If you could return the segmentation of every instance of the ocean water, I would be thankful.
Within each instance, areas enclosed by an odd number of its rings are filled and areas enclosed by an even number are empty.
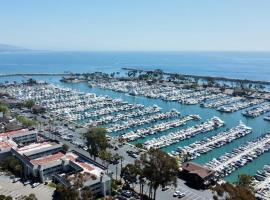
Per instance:
[[[144,69],[154,69],[158,68],[168,72],[177,72],[187,74],[192,74],[214,76],[218,76],[234,78],[270,81],[270,52],[35,52],[29,51],[31,52],[17,53],[0,53],[0,74],[5,73],[33,73],[38,72],[63,73],[64,71],[77,72],[81,72],[102,71],[106,72],[117,71],[121,71],[121,67],[134,67]]]
[[[160,68],[165,71],[204,75],[222,76],[236,78],[244,78],[258,80],[270,80],[270,53],[71,53],[58,53],[49,52],[45,53],[5,54],[0,54],[0,74],[7,73],[36,73],[41,72],[60,73],[65,71],[80,72],[102,71],[106,72],[121,71],[121,67],[137,67],[145,69],[151,69]],[[71,84],[59,82],[61,77],[55,76],[36,76],[32,78],[40,80],[44,80],[57,85],[74,89],[86,92],[93,92],[99,95],[108,95],[114,98],[120,98],[131,103],[140,103],[149,106],[156,104],[165,111],[175,108],[180,111],[182,116],[190,114],[199,114],[202,118],[201,122],[216,116],[219,117],[226,122],[226,126],[206,133],[199,134],[194,137],[162,149],[168,153],[180,146],[184,146],[194,142],[219,133],[220,132],[238,125],[240,120],[249,126],[253,128],[253,132],[246,136],[236,140],[231,143],[203,155],[194,161],[198,163],[203,164],[228,152],[241,145],[267,132],[270,132],[270,122],[263,120],[264,115],[253,119],[242,116],[242,110],[232,113],[221,113],[212,109],[202,108],[198,105],[184,105],[174,102],[167,102],[156,99],[151,99],[139,96],[135,97],[122,93],[96,88],[89,88],[86,83]],[[238,175],[242,173],[247,173],[253,175],[266,164],[270,164],[270,153],[265,153],[251,163],[236,171],[225,179],[232,182],[236,180]],[[0,77],[0,82],[11,81],[20,81],[29,79],[29,76],[20,77]],[[188,127],[200,122],[192,121],[181,127],[169,131],[173,131]],[[165,131],[154,137],[169,133]],[[143,142],[145,138],[137,141]],[[147,139],[155,136],[150,135]]]

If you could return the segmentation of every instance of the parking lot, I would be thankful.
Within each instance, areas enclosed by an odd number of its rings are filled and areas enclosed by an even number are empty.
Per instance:
[[[177,189],[175,189],[173,188],[163,192],[161,191],[159,191],[157,196],[157,200],[161,200],[165,198],[166,198],[166,200],[174,199],[178,199],[180,198],[176,197],[173,197],[174,192],[178,190],[179,191],[185,194],[185,196],[181,198],[180,199],[184,200],[209,200],[209,196],[208,198],[205,192],[204,192],[200,196],[200,194],[196,192],[196,193],[189,188],[190,189],[185,188],[182,184],[180,187],[179,185]]]
[[[43,200],[52,199],[53,191],[54,193],[54,188],[52,188],[46,185],[42,184],[41,184],[34,188],[32,188],[30,184],[24,186],[22,182],[18,181],[18,182],[13,183],[9,176],[1,175],[0,178],[0,194],[7,195],[5,196],[10,196],[15,199],[21,196],[28,195],[32,193],[36,195],[36,196],[39,200]]]

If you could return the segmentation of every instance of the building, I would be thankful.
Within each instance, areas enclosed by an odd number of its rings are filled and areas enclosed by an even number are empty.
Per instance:
[[[111,193],[111,178],[105,174],[105,168],[87,157],[75,151],[69,152],[63,151],[63,145],[59,142],[40,138],[35,130],[22,129],[20,130],[7,132],[0,134],[0,160],[5,158],[6,156],[11,155],[15,156],[17,159],[21,161],[23,169],[23,174],[25,178],[30,178],[36,181],[45,182],[53,180],[61,183],[67,186],[71,186],[73,184],[73,180],[76,174],[81,174],[84,178],[84,187],[88,188],[92,191],[94,195],[105,195]]]
[[[94,196],[111,194],[111,177],[104,173],[105,172],[105,168],[101,165],[94,163],[94,161],[75,151],[72,152],[68,152],[66,155],[65,159],[68,159],[70,163],[68,164],[75,170],[73,171],[70,170],[66,173],[59,174],[55,176],[55,180],[67,186],[69,186],[73,185],[76,174],[79,173],[82,175],[83,181],[83,187],[89,188],[93,194]]]
[[[215,171],[211,170],[208,168],[192,162],[185,162],[187,163],[183,163],[180,170],[180,175],[185,181],[186,179],[187,184],[196,188],[205,188],[212,184],[213,179],[215,175]]]

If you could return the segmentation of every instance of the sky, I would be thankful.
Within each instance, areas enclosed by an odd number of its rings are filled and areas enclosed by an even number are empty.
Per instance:
[[[95,51],[270,51],[270,0],[44,0],[0,0],[0,43],[14,45],[32,49]]]

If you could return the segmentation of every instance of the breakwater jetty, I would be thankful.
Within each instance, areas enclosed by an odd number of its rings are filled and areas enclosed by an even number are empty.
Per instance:
[[[209,80],[209,79],[226,82],[239,82],[247,84],[249,83],[253,84],[257,84],[270,85],[270,81],[260,81],[254,80],[242,79],[230,78],[226,77],[210,76],[194,75],[188,74],[176,73],[162,72],[164,76],[165,75],[169,76],[173,75],[177,75],[188,78],[199,79]],[[122,70],[131,71],[136,71],[140,73],[153,73],[156,71],[154,70],[146,70],[130,67],[122,67]]]

